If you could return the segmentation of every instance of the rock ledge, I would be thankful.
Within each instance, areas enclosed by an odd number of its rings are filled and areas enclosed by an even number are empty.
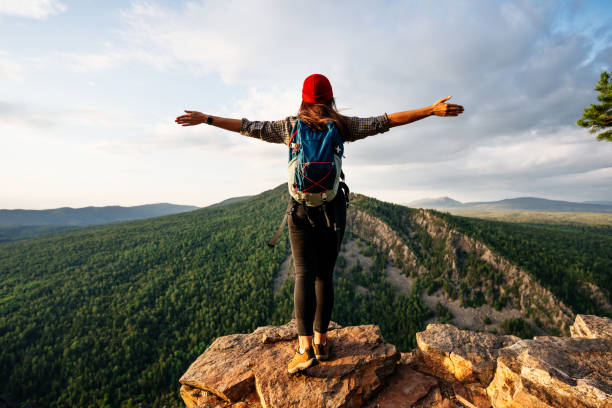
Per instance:
[[[572,338],[544,336],[525,341],[513,336],[501,336],[458,329],[452,325],[430,324],[425,331],[417,333],[418,348],[409,353],[399,353],[393,345],[385,343],[378,327],[373,325],[342,327],[332,322],[329,334],[334,346],[330,360],[293,375],[287,373],[286,365],[295,351],[297,332],[294,320],[280,327],[270,326],[261,327],[249,334],[237,334],[220,337],[192,364],[180,379],[180,393],[188,408],[238,407],[341,407],[396,408],[409,407],[546,408],[551,407],[612,408],[612,321],[608,318],[578,315],[571,329]]]

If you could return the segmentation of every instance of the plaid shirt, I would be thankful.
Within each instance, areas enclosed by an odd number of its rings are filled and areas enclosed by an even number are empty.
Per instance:
[[[294,115],[283,120],[273,121],[253,121],[243,118],[241,123],[240,134],[260,139],[267,142],[273,143],[288,144],[293,126],[298,118]],[[388,131],[390,127],[386,112],[384,115],[367,118],[351,117],[347,117],[351,135],[343,139],[344,142],[350,142],[365,138],[365,137]]]

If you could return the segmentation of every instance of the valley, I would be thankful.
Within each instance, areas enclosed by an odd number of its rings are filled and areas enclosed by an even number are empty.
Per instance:
[[[180,407],[177,380],[190,363],[219,336],[235,333],[247,333],[262,325],[282,325],[291,319],[293,311],[293,283],[286,231],[274,251],[265,245],[277,227],[286,206],[286,184],[257,195],[222,205],[156,218],[89,227],[0,245],[0,371],[8,374],[1,379],[0,392],[22,402],[47,401],[43,406],[135,407],[142,403]],[[434,211],[414,209],[355,194],[349,207],[347,232],[335,273],[335,303],[332,319],[342,325],[378,324],[386,341],[407,352],[416,346],[415,334],[431,322],[447,322],[475,330],[528,337],[537,334],[566,334],[577,312],[611,316],[612,233],[603,228],[565,225],[516,224],[462,217]]]

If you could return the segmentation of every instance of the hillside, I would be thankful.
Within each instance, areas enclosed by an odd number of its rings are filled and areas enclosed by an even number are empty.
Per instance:
[[[9,373],[0,380],[0,394],[14,395],[19,401],[37,401],[44,406],[136,406],[142,402],[157,405],[181,406],[176,380],[216,337],[234,333],[246,333],[266,324],[280,325],[291,319],[293,282],[286,235],[272,251],[265,244],[278,225],[286,206],[286,184],[273,189],[242,201],[158,218],[91,227],[0,246],[0,319],[0,372]],[[349,207],[349,225],[336,274],[336,292],[333,319],[342,325],[377,324],[385,338],[404,352],[416,346],[415,334],[431,321],[454,322],[457,326],[522,335],[567,333],[576,313],[610,314],[612,235],[604,230],[529,226],[516,230],[510,224],[480,221],[396,205],[357,195]],[[563,280],[566,274],[579,291],[580,297]]]
[[[580,226],[602,226],[612,228],[612,213],[574,212],[562,212],[558,211],[552,212],[536,211],[514,210],[500,210],[468,209],[457,208],[444,210],[454,215],[466,217],[486,219],[519,223],[536,224],[550,224]]]
[[[0,226],[0,244],[7,242],[22,240],[41,236],[50,235],[58,232],[74,230],[82,227],[74,226],[50,225],[27,225],[23,226]]]
[[[220,201],[222,202],[215,203],[209,206],[209,207],[213,207],[226,205],[235,203],[243,201],[251,197],[252,196],[240,196],[238,197],[233,197]]]

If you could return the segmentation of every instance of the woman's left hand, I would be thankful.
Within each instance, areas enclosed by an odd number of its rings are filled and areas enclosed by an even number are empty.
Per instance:
[[[175,119],[175,122],[183,126],[192,126],[197,125],[202,123],[206,123],[207,119],[208,119],[208,115],[202,113],[197,111],[193,111],[185,110],[186,114],[179,116]]]

